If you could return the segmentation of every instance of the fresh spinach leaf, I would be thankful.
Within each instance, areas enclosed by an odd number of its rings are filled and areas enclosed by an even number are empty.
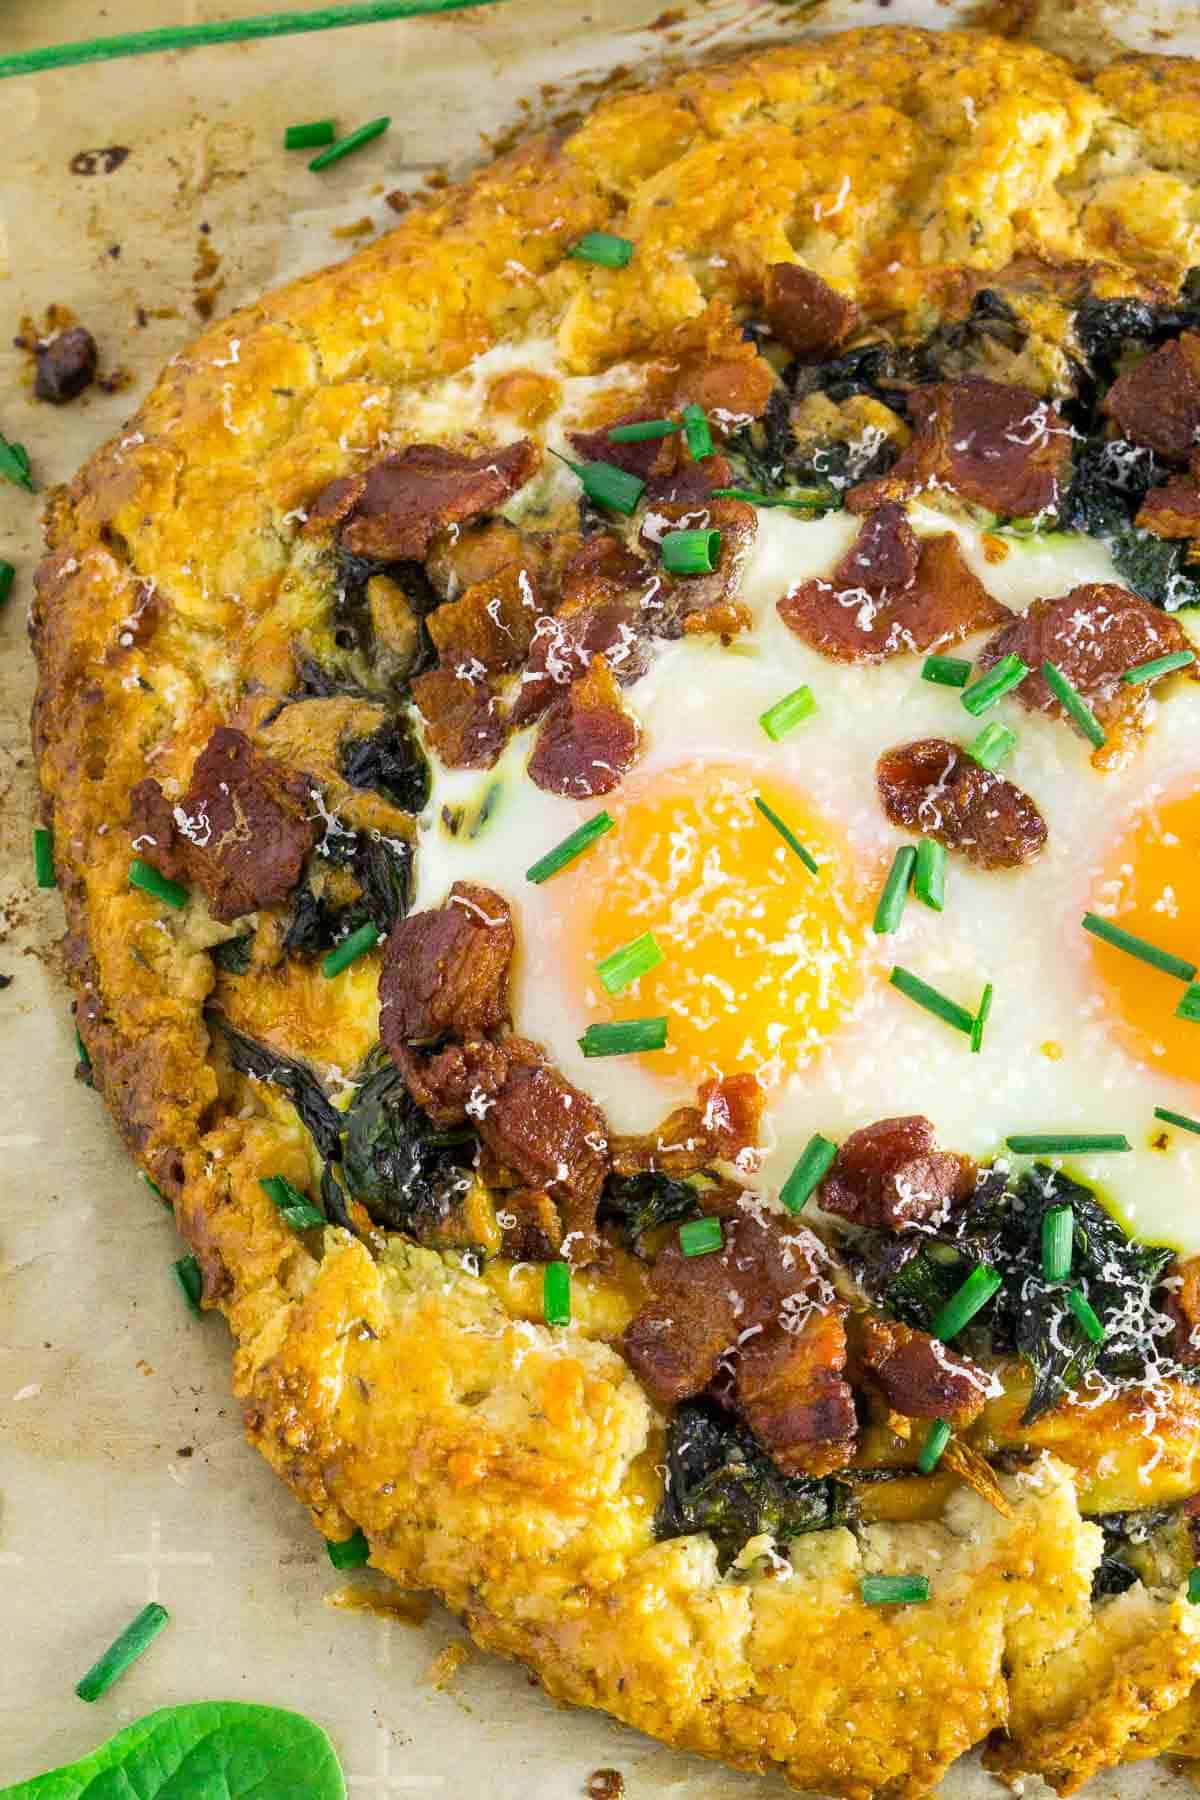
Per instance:
[[[453,1133],[452,1141],[435,1132],[424,1112],[413,1102],[401,1073],[378,1047],[363,1066],[361,1083],[344,1118],[343,1164],[346,1187],[380,1225],[409,1233],[422,1241],[431,1241],[469,1187],[476,1148],[474,1132]]]
[[[205,1702],[160,1709],[122,1730],[88,1757],[0,1791],[0,1800],[121,1800],[126,1795],[141,1800],[324,1800],[345,1800],[345,1782],[333,1747],[322,1729],[299,1714],[270,1707],[231,1702]]]
[[[208,1008],[206,1018],[221,1031],[233,1066],[240,1072],[271,1083],[285,1093],[308,1129],[323,1161],[339,1160],[343,1115],[330,1103],[312,1071],[304,1064],[286,1057],[234,1028],[219,1008]]]

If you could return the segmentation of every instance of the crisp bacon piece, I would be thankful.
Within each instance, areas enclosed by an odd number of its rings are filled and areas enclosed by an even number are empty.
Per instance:
[[[410,691],[424,721],[427,736],[443,762],[451,768],[491,768],[495,763],[506,740],[506,725],[501,716],[485,670],[473,673],[468,665],[461,674],[450,668],[435,667],[412,680]]]
[[[1149,489],[1134,521],[1138,527],[1164,539],[1182,539],[1200,536],[1200,452],[1192,451],[1188,474],[1174,474],[1164,485]]]
[[[1200,425],[1200,334],[1188,332],[1160,347],[1114,381],[1103,402],[1103,412],[1116,423],[1123,437],[1152,451],[1165,462],[1185,464],[1196,443]]]
[[[795,263],[777,263],[767,268],[764,301],[765,317],[773,335],[795,354],[809,360],[828,356],[841,347],[855,329],[859,320],[858,308],[852,299],[839,293],[815,273]]]
[[[655,551],[668,532],[684,529],[718,529],[722,535],[716,568],[709,574],[673,577],[661,572],[661,589],[652,601],[657,634],[666,637],[711,630],[728,634],[749,624],[752,616],[738,600],[743,575],[757,535],[757,518],[753,506],[741,501],[706,497],[700,502],[657,502],[645,512],[640,541]]]
[[[647,1172],[663,1172],[677,1177],[696,1172],[719,1160],[734,1163],[742,1174],[749,1174],[758,1166],[757,1143],[765,1095],[754,1074],[742,1073],[706,1081],[699,1086],[696,1105],[677,1108],[668,1115],[654,1133],[612,1137],[613,1170],[624,1177]]]
[[[689,402],[699,405],[707,414],[714,434],[720,435],[762,415],[777,380],[771,366],[760,354],[756,344],[743,337],[740,324],[723,301],[712,301],[703,313],[676,328],[667,349],[667,359],[652,373],[647,398],[650,416],[673,415]]]
[[[845,502],[851,512],[868,513],[883,502],[907,499],[935,481],[978,505],[1011,518],[1033,516],[1057,505],[1070,460],[1070,432],[1053,406],[1028,389],[970,375],[954,381],[934,383],[911,391],[907,406],[914,425],[914,437],[888,474],[850,489]]]
[[[842,1377],[847,1357],[846,1334],[842,1309],[813,1310],[795,1332],[766,1332],[750,1339],[739,1353],[736,1372],[737,1404],[748,1425],[786,1476],[825,1476],[850,1462],[857,1436],[857,1418],[852,1390]]]
[[[905,1417],[919,1419],[941,1418],[957,1429],[969,1424],[982,1410],[991,1385],[989,1377],[978,1365],[926,1333],[898,1321],[866,1314],[862,1321],[862,1359],[891,1409]]]
[[[1055,599],[1038,599],[985,645],[976,661],[985,670],[1010,652],[1019,655],[1032,671],[1014,692],[1027,708],[1060,718],[1066,715],[1040,672],[1044,661],[1052,661],[1083,697],[1116,741],[1096,753],[1096,762],[1110,762],[1125,739],[1134,735],[1148,708],[1148,690],[1123,684],[1121,673],[1149,659],[1191,647],[1179,621],[1117,584],[1084,584]],[[1200,679],[1195,664],[1189,671],[1191,679]]]
[[[732,466],[725,457],[715,453],[697,462],[691,460],[680,462],[672,473],[651,475],[647,482],[644,499],[648,506],[684,505],[692,507],[708,503],[713,490],[735,485]]]
[[[501,1229],[501,1254],[514,1262],[545,1262],[557,1256],[562,1242],[562,1225],[557,1206],[545,1190],[522,1187],[504,1192],[496,1213]]]
[[[900,508],[888,504],[870,516],[859,537],[828,580],[813,579],[800,583],[778,602],[778,612],[788,627],[820,653],[839,661],[879,662],[899,653],[924,653],[956,643],[973,632],[1011,617],[1007,609],[992,597],[965,563],[955,535],[947,533],[919,540],[916,567],[906,584],[872,586],[884,573],[894,580],[908,567],[907,538],[913,537],[907,522],[893,523]],[[858,548],[870,530],[871,535],[863,549]]]
[[[1165,1287],[1165,1308],[1174,1321],[1174,1329],[1170,1342],[1170,1354],[1178,1361],[1188,1367],[1200,1364],[1200,1257],[1171,1265],[1170,1276],[1178,1284]]]
[[[540,460],[540,453],[531,440],[525,440],[470,456],[433,444],[411,445],[374,465],[365,475],[333,481],[317,497],[309,510],[309,521],[336,521],[341,545],[353,554],[380,561],[422,559],[438,530],[495,509],[529,480]]]
[[[455,600],[467,589],[496,575],[509,564],[520,561],[526,554],[526,542],[517,528],[502,518],[494,518],[440,535],[430,546],[425,559],[425,571],[436,592],[444,599]]]
[[[722,1356],[735,1348],[744,1302],[735,1284],[736,1236],[719,1253],[687,1258],[674,1241],[665,1244],[656,1258],[651,1277],[651,1299],[627,1326],[621,1343],[624,1356],[656,1404],[665,1409],[702,1392],[715,1379]]]
[[[505,1168],[513,1170],[527,1187],[544,1191],[557,1208],[569,1238],[579,1234],[579,1243],[565,1245],[578,1262],[593,1236],[596,1207],[609,1165],[607,1125],[603,1113],[586,1094],[571,1084],[547,1061],[538,1045],[512,1036],[500,1045],[508,1064],[507,1075],[488,1103],[478,1105],[477,1129],[484,1145]]]
[[[984,868],[1016,868],[1037,858],[1045,844],[1048,830],[1036,805],[1021,788],[980,765],[947,739],[924,739],[883,752],[876,765],[877,789],[890,822],[933,838]]]
[[[586,674],[595,656],[604,656],[618,682],[627,683],[644,671],[643,641],[649,624],[643,613],[643,602],[662,586],[649,564],[606,533],[587,540],[563,567],[562,602],[557,612],[537,619],[530,651],[510,713],[510,723],[515,729],[534,721],[561,691]]]
[[[929,1120],[919,1115],[886,1118],[852,1133],[843,1143],[817,1196],[821,1208],[865,1228],[898,1231],[946,1214],[973,1191],[975,1169],[969,1158],[936,1149],[934,1129]]]
[[[313,805],[311,784],[304,776],[257,752],[246,734],[226,726],[215,730],[194,765],[188,789],[178,804],[172,805],[155,779],[142,780],[130,793],[133,850],[166,877],[198,885],[206,895],[213,919],[224,923],[285,899],[299,880],[304,860],[316,841],[318,812]]]
[[[637,720],[624,709],[613,673],[604,658],[595,656],[587,674],[572,685],[567,695],[553,705],[542,720],[528,765],[528,775],[538,788],[572,798],[588,798],[609,793],[615,789],[636,758],[641,736]]]
[[[537,624],[543,612],[536,576],[524,562],[515,562],[467,589],[460,598],[433,609],[426,621],[442,667],[490,673],[514,668],[527,656]]]
[[[607,425],[591,431],[573,431],[568,434],[572,447],[579,458],[610,463],[646,481],[653,473],[668,473],[674,470],[678,457],[679,432],[663,438],[626,442],[615,442],[607,435],[611,429],[661,417],[661,413],[650,406],[643,406],[614,418]]]
[[[393,1054],[399,1047],[435,1041],[448,1036],[461,1040],[481,1037],[506,1021],[508,1016],[508,978],[515,940],[508,903],[489,888],[456,881],[444,906],[409,915],[394,926],[386,942],[380,979],[380,1033],[385,1047]]]
[[[509,1063],[503,1047],[487,1039],[448,1044],[431,1054],[385,1038],[385,1046],[404,1076],[412,1098],[442,1130],[452,1130],[481,1115],[507,1078]]]

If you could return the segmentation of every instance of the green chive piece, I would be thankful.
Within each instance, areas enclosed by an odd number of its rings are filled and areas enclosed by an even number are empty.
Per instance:
[[[33,835],[33,854],[36,884],[40,889],[50,889],[57,886],[52,832],[44,828],[35,828]]]
[[[573,861],[597,839],[614,828],[614,822],[607,811],[602,811],[583,824],[526,870],[526,880],[540,885]]]
[[[907,997],[954,1028],[970,1036],[974,1023],[974,1016],[969,1010],[950,999],[906,969],[897,965],[891,971],[889,982]]]
[[[714,445],[708,420],[704,410],[696,403],[689,403],[682,408],[682,419],[687,444],[693,458],[698,461],[712,455],[714,451]]]
[[[304,1195],[282,1176],[273,1176],[266,1178],[260,1178],[259,1185],[276,1206],[284,1222],[297,1231],[327,1224],[325,1215]]]
[[[1029,666],[1018,655],[1010,654],[1002,658],[985,674],[964,688],[960,696],[962,705],[973,716],[979,716],[993,706],[1006,694],[1021,683],[1030,672]]]
[[[365,1534],[357,1527],[353,1534],[345,1540],[326,1540],[326,1547],[329,1560],[333,1567],[340,1571],[361,1567],[368,1562],[370,1554],[370,1546]]]
[[[77,1061],[84,1071],[90,1071],[92,1065],[90,1055],[84,1043],[77,1027],[74,1032],[77,1055]]]
[[[1106,742],[1106,735],[1102,726],[1091,709],[1071,683],[1053,663],[1047,660],[1043,662],[1041,672],[1047,684],[1064,709],[1083,734],[1097,748],[1103,747]]]
[[[681,575],[692,575],[712,572],[716,568],[721,544],[720,529],[689,529],[667,532],[663,537],[660,545],[663,564],[668,572]]]
[[[705,1217],[681,1224],[678,1233],[679,1246],[684,1255],[690,1257],[704,1255],[720,1250],[723,1244],[723,1233],[721,1221],[717,1218]]]
[[[12,564],[4,560],[0,560],[0,606],[6,601],[11,591],[15,577],[15,569]]]
[[[75,1686],[74,1692],[81,1700],[91,1703],[103,1696],[133,1662],[143,1654],[168,1621],[169,1615],[166,1609],[156,1602],[151,1602],[142,1609]]]
[[[996,722],[990,722],[967,749],[967,754],[983,768],[993,771],[1009,757],[1017,742],[1016,732]]]
[[[914,887],[918,899],[932,910],[939,912],[944,911],[945,889],[945,878],[947,855],[945,846],[935,839],[927,837],[921,839],[917,847]]]
[[[766,733],[773,741],[777,742],[816,711],[816,703],[810,687],[803,685],[775,703],[760,716],[759,722]]]
[[[819,867],[816,860],[780,817],[760,796],[755,796],[754,803],[757,809],[782,837],[812,875],[819,876]]]
[[[958,689],[964,688],[969,680],[971,665],[969,660],[947,656],[931,655],[925,659],[921,672],[921,679],[935,684]]]
[[[1132,1147],[1125,1134],[1083,1134],[1060,1133],[1056,1134],[1015,1134],[1005,1138],[1006,1147],[1015,1154],[1032,1156],[1071,1155],[1130,1151]]]
[[[633,241],[625,237],[602,231],[593,231],[584,234],[566,253],[573,258],[610,268],[624,268],[631,262],[635,247]]]
[[[787,1210],[794,1214],[799,1213],[824,1179],[837,1155],[837,1145],[820,1134],[813,1134],[780,1191],[780,1200]]]
[[[575,462],[559,455],[558,460],[563,461],[579,479],[587,496],[593,503],[629,517],[635,511],[645,487],[644,481],[612,464],[603,461]]]
[[[658,965],[663,959],[663,953],[652,932],[646,931],[596,964],[596,971],[608,994],[617,994]]]
[[[180,909],[186,905],[189,897],[187,888],[163,876],[151,865],[140,858],[134,858],[129,865],[128,878],[130,885],[160,900],[175,909]]]
[[[1002,1285],[1002,1277],[998,1270],[986,1264],[980,1264],[975,1267],[960,1286],[935,1315],[930,1328],[932,1335],[943,1341],[950,1341],[987,1305]]]
[[[1088,932],[1152,966],[1185,982],[1191,981],[1197,973],[1196,965],[1159,948],[1092,912],[1083,915],[1082,926]]]
[[[1200,984],[1191,981],[1175,1010],[1175,1016],[1190,1022],[1200,1022]]]
[[[1123,673],[1121,680],[1128,685],[1139,685],[1153,681],[1162,675],[1181,669],[1196,661],[1196,652],[1192,650],[1182,650],[1156,658],[1135,666]]]
[[[155,1197],[164,1205],[171,1205],[166,1196],[158,1185],[143,1171],[138,1171],[142,1180]]]
[[[555,1326],[568,1326],[571,1321],[571,1284],[570,1267],[566,1261],[556,1260],[546,1264],[543,1281],[543,1310],[545,1323]]]
[[[980,1004],[971,1026],[970,1043],[971,1052],[977,1054],[981,1052],[985,1027],[990,1014],[993,998],[993,983],[987,982],[981,996]]]
[[[668,1022],[666,1016],[590,1025],[578,1042],[583,1055],[590,1058],[639,1053],[663,1049],[667,1044]]]
[[[1069,1291],[1067,1297],[1069,1307],[1089,1340],[1097,1344],[1103,1341],[1107,1335],[1106,1328],[1080,1288],[1076,1287]]]
[[[873,930],[876,935],[889,934],[897,929],[905,907],[908,893],[917,861],[917,850],[910,844],[898,849],[878,900],[873,922]]]
[[[391,123],[390,116],[381,116],[365,124],[320,152],[307,164],[311,171],[318,172],[356,151],[386,131]]]
[[[921,1576],[871,1576],[860,1578],[860,1595],[864,1604],[871,1606],[919,1604],[929,1602],[930,1590],[928,1578]]]
[[[1200,1122],[1189,1117],[1157,1106],[1154,1110],[1154,1116],[1163,1121],[1186,1131],[1200,1135]]]
[[[616,443],[633,443],[661,439],[679,432],[682,426],[677,422],[666,418],[638,421],[610,428],[606,434],[610,441]]]
[[[1068,1277],[1072,1268],[1074,1239],[1074,1208],[1068,1203],[1051,1206],[1043,1216],[1041,1226],[1041,1254],[1043,1275],[1047,1281],[1062,1281]]]
[[[0,477],[29,492],[37,491],[30,472],[28,455],[21,444],[11,443],[0,434]]]
[[[352,963],[375,946],[379,939],[379,931],[373,921],[368,921],[351,933],[321,960],[321,973],[327,979],[333,979]]]
[[[940,1461],[949,1442],[952,1434],[950,1425],[943,1419],[935,1419],[929,1426],[917,1460],[917,1471],[925,1476],[931,1474]]]
[[[1192,1604],[1200,1603],[1200,1568],[1193,1568],[1189,1574],[1187,1588],[1187,1598]]]
[[[336,129],[333,119],[326,119],[291,125],[285,129],[284,147],[289,150],[321,147],[332,144],[336,138]]]
[[[762,491],[743,487],[713,488],[713,497],[739,499],[763,508],[780,507],[809,511],[830,506],[833,498],[832,491],[824,488],[811,488],[789,496],[779,495],[769,495]]]
[[[197,1317],[202,1317],[201,1298],[203,1284],[200,1266],[195,1256],[189,1254],[171,1264],[171,1272],[191,1312]]]

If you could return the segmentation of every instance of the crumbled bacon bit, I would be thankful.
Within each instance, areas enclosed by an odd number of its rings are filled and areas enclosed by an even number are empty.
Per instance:
[[[155,779],[140,781],[130,793],[133,851],[167,877],[198,885],[206,895],[213,919],[223,923],[284,900],[299,880],[304,860],[316,841],[318,813],[314,808],[312,784],[301,774],[257,752],[246,734],[225,726],[214,731],[194,765],[187,790],[178,804],[172,805]]]
[[[661,501],[646,509],[640,541],[654,551],[668,532],[683,529],[718,529],[722,535],[716,569],[706,575],[672,577],[661,571],[661,586],[652,603],[655,629],[659,636],[676,637],[682,632],[728,631],[750,623],[751,615],[737,598],[757,532],[757,517],[753,506],[739,500],[704,498],[699,502]]]
[[[399,1047],[430,1042],[449,1036],[461,1040],[482,1037],[508,1018],[508,976],[515,940],[509,907],[502,897],[486,887],[456,881],[444,906],[413,914],[395,924],[386,942],[380,978],[380,1033],[385,1047],[392,1053]]]
[[[607,462],[645,481],[654,473],[671,473],[678,459],[679,432],[663,437],[629,442],[613,441],[608,434],[611,429],[658,418],[662,415],[652,407],[645,406],[623,413],[599,429],[587,431],[573,431],[568,434],[571,445],[577,456],[585,460]]]
[[[599,534],[585,542],[564,566],[562,577],[563,601],[557,612],[537,619],[530,652],[509,714],[514,729],[534,721],[563,689],[586,674],[595,656],[604,656],[618,682],[627,683],[644,670],[643,642],[650,621],[644,614],[644,601],[653,597],[662,584],[646,561],[632,553],[615,537]]]
[[[957,1429],[969,1424],[982,1411],[992,1383],[981,1368],[959,1352],[952,1352],[936,1338],[896,1320],[866,1314],[861,1321],[863,1365],[874,1379],[891,1409],[907,1418],[924,1419],[941,1418]]]
[[[438,531],[496,508],[531,478],[541,454],[529,439],[470,456],[434,444],[413,444],[375,464],[365,475],[335,480],[322,491],[309,508],[309,528],[332,521],[339,526],[339,543],[353,554],[381,561],[422,559]]]
[[[918,1114],[884,1119],[851,1134],[843,1143],[817,1195],[820,1207],[861,1227],[897,1231],[944,1216],[972,1192],[976,1172],[969,1158],[936,1149],[934,1129],[929,1120]]]
[[[489,673],[515,668],[527,655],[543,610],[536,575],[524,562],[512,563],[467,589],[460,598],[437,607],[427,616],[428,631],[438,653],[440,667],[478,666]]]
[[[528,765],[529,778],[541,789],[579,800],[613,792],[635,760],[640,742],[640,728],[636,719],[624,709],[613,673],[603,657],[594,657],[587,674],[573,684],[565,697],[554,704],[542,720]]]
[[[613,1168],[619,1175],[628,1176],[646,1172],[662,1172],[675,1176],[694,1173],[720,1160],[735,1164],[742,1174],[749,1174],[758,1164],[756,1149],[765,1095],[754,1074],[744,1073],[704,1081],[698,1089],[696,1105],[679,1107],[668,1114],[655,1132],[639,1135],[612,1137]]]
[[[652,417],[673,413],[689,402],[700,406],[707,414],[714,433],[719,436],[763,414],[776,381],[775,374],[754,343],[744,338],[739,324],[725,302],[714,299],[700,315],[679,325],[672,334],[665,362],[652,372],[647,399]]]
[[[683,505],[693,507],[708,503],[713,490],[735,485],[732,466],[725,457],[715,453],[699,461],[683,461],[670,474],[652,474],[648,479],[644,498],[648,506]]]
[[[1115,379],[1103,402],[1104,413],[1115,421],[1123,437],[1154,452],[1163,462],[1186,463],[1200,433],[1200,334],[1186,332],[1147,355],[1134,368]]]
[[[1172,475],[1164,485],[1152,488],[1147,492],[1135,520],[1136,526],[1164,539],[1184,539],[1200,536],[1200,454],[1192,452],[1190,473]]]
[[[502,1165],[514,1171],[528,1188],[544,1191],[554,1203],[572,1243],[568,1246],[573,1261],[583,1261],[592,1244],[596,1207],[609,1165],[607,1123],[597,1105],[547,1062],[538,1044],[510,1036],[500,1045],[508,1064],[506,1077],[476,1125],[481,1140]]]
[[[436,592],[444,599],[455,600],[467,589],[496,575],[508,565],[519,561],[528,554],[527,542],[517,528],[502,518],[493,518],[439,534],[430,545],[425,561],[425,571]]]
[[[1170,1272],[1172,1283],[1164,1289],[1166,1310],[1174,1320],[1174,1329],[1170,1343],[1170,1354],[1179,1362],[1188,1367],[1200,1364],[1200,1257],[1172,1264]]]
[[[444,763],[451,768],[490,768],[495,764],[506,739],[506,729],[485,669],[468,662],[457,668],[434,668],[411,680],[410,695],[421,712],[428,738]]]
[[[775,337],[797,355],[810,360],[829,355],[838,350],[856,328],[859,318],[858,308],[850,298],[839,293],[815,273],[795,263],[778,263],[767,268],[763,309],[766,321]]]
[[[496,1218],[501,1229],[501,1255],[515,1262],[544,1262],[556,1256],[562,1243],[562,1224],[556,1205],[545,1190],[522,1187],[503,1192]]]
[[[1021,788],[981,766],[948,739],[924,739],[883,752],[876,764],[877,789],[890,822],[933,838],[983,868],[1014,868],[1035,859],[1047,840],[1047,826],[1034,802]]]

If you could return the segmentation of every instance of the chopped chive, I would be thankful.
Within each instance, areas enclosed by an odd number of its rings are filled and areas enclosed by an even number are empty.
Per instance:
[[[0,606],[6,601],[11,591],[15,577],[15,569],[12,564],[0,558]]]
[[[901,1575],[897,1576],[871,1576],[860,1578],[860,1595],[863,1603],[870,1606],[918,1604],[928,1602],[930,1595],[929,1581],[926,1577]]]
[[[723,1243],[723,1232],[721,1222],[718,1218],[706,1217],[681,1224],[678,1233],[679,1246],[684,1255],[690,1257],[703,1255],[721,1250]]]
[[[907,997],[954,1028],[969,1036],[973,1030],[974,1017],[968,1009],[953,1001],[903,967],[895,965],[889,977],[889,982]]]
[[[326,1547],[329,1560],[333,1567],[340,1571],[364,1566],[368,1562],[370,1554],[370,1546],[365,1534],[357,1527],[349,1538],[342,1540],[326,1540]]]
[[[590,1025],[578,1042],[583,1055],[588,1058],[638,1053],[663,1049],[667,1044],[668,1019],[665,1016]]]
[[[151,1602],[142,1609],[75,1686],[74,1691],[78,1698],[90,1703],[102,1697],[133,1662],[142,1655],[168,1621],[169,1615],[166,1609],[157,1602]]]
[[[886,935],[897,929],[903,913],[917,860],[917,851],[912,845],[906,845],[898,849],[878,900],[873,921],[873,930],[876,935]]]
[[[1018,1134],[1005,1137],[1006,1147],[1016,1154],[1034,1156],[1059,1155],[1076,1155],[1112,1152],[1129,1152],[1132,1146],[1124,1134],[1082,1134],[1060,1133],[1056,1134]]]
[[[576,259],[611,268],[624,268],[631,261],[635,247],[633,241],[618,235],[601,231],[593,231],[584,234],[566,253]]]
[[[763,815],[800,859],[813,876],[819,876],[819,867],[815,859],[785,823],[761,797],[756,795],[754,799],[755,808]]]
[[[820,1134],[813,1134],[780,1191],[780,1201],[790,1213],[799,1213],[827,1174],[837,1155],[837,1145]]]
[[[284,1222],[297,1231],[326,1225],[325,1215],[304,1195],[282,1176],[273,1176],[266,1178],[260,1178],[259,1185],[276,1206]]]
[[[1126,670],[1121,678],[1124,683],[1130,685],[1140,685],[1155,680],[1160,676],[1185,667],[1196,661],[1196,652],[1192,650],[1182,650],[1155,658]]]
[[[1175,1016],[1189,1022],[1200,1022],[1200,984],[1193,981],[1189,984],[1175,1010]]]
[[[1200,1603],[1200,1568],[1194,1568],[1189,1572],[1187,1587],[1187,1598],[1190,1603]]]
[[[51,832],[44,828],[35,828],[33,834],[33,854],[36,884],[39,888],[48,889],[56,887],[57,883],[54,861],[53,837]]]
[[[979,1007],[972,1023],[970,1046],[971,1052],[977,1054],[981,1052],[985,1026],[990,1015],[993,998],[993,983],[987,982],[984,987]]]
[[[1068,715],[1095,747],[1100,748],[1106,744],[1106,735],[1102,726],[1091,709],[1071,683],[1053,663],[1047,660],[1043,662],[1041,672],[1047,684]]]
[[[1082,919],[1083,928],[1090,933],[1150,965],[1185,982],[1191,981],[1198,971],[1195,965],[1155,946],[1092,912],[1087,912]]]
[[[91,1058],[77,1027],[75,1027],[74,1034],[77,1053],[77,1060],[82,1070],[90,1072],[92,1065]]]
[[[935,1419],[929,1426],[917,1460],[917,1471],[925,1476],[931,1474],[940,1461],[949,1442],[952,1434],[950,1425],[944,1419]]]
[[[606,434],[610,441],[616,443],[633,443],[661,439],[679,432],[682,426],[677,422],[666,418],[638,421],[609,428]]]
[[[526,870],[526,879],[536,884],[542,883],[573,861],[598,838],[614,828],[614,822],[607,811],[602,811],[583,824]]]
[[[1047,1281],[1063,1281],[1071,1272],[1074,1242],[1074,1209],[1069,1203],[1051,1206],[1043,1216],[1041,1224],[1041,1254],[1043,1275]]]
[[[921,678],[926,681],[952,688],[964,688],[969,680],[971,665],[969,660],[947,656],[931,655],[926,658],[921,671]]]
[[[729,498],[742,500],[763,508],[780,507],[809,511],[817,507],[826,507],[831,504],[831,491],[823,488],[813,488],[791,496],[769,495],[759,490],[741,487],[728,487],[712,489],[713,498]]]
[[[389,116],[381,116],[365,124],[320,152],[308,164],[310,171],[318,172],[356,151],[386,131],[391,123]]]
[[[137,1171],[144,1183],[156,1198],[164,1205],[171,1205],[161,1189],[145,1171]]]
[[[1006,694],[1021,683],[1030,672],[1029,666],[1017,655],[1009,654],[1002,658],[987,673],[963,688],[960,698],[963,706],[973,716],[979,716],[993,706]]]
[[[645,482],[638,477],[614,465],[601,460],[578,463],[552,452],[570,468],[580,481],[587,496],[593,503],[626,516],[633,515],[645,487]]]
[[[682,419],[687,444],[693,458],[698,461],[712,455],[714,451],[714,446],[708,419],[703,409],[695,403],[689,403],[682,408]]]
[[[667,532],[662,538],[660,547],[664,567],[672,574],[691,575],[712,572],[716,567],[721,545],[721,533],[719,529],[689,529]]]
[[[187,888],[161,875],[158,870],[141,858],[134,858],[129,865],[128,878],[130,885],[149,894],[175,909],[180,909],[186,905],[189,897]]]
[[[203,1316],[200,1302],[203,1284],[200,1266],[195,1256],[189,1254],[171,1264],[171,1272],[184,1297],[189,1308],[196,1317]]]
[[[611,994],[618,993],[663,961],[663,953],[652,932],[646,931],[596,964],[596,971],[607,992]]]
[[[0,434],[0,477],[29,492],[37,491],[31,475],[28,455],[23,446],[15,443],[11,443]]]
[[[760,716],[759,722],[769,737],[776,742],[815,712],[816,703],[810,687],[804,684],[775,703]]]
[[[285,148],[290,150],[322,147],[334,143],[336,136],[336,129],[333,119],[326,119],[291,125],[285,128]]]
[[[980,766],[992,772],[1012,753],[1017,741],[1016,732],[996,722],[990,722],[967,749],[967,754]]]
[[[944,909],[945,889],[946,847],[934,838],[923,837],[917,847],[914,887],[918,899],[931,909],[940,912]]]
[[[378,928],[373,921],[367,921],[337,945],[321,960],[321,973],[327,979],[334,978],[352,963],[375,946],[380,938]]]
[[[943,1341],[951,1340],[986,1306],[1002,1285],[1002,1278],[998,1270],[986,1264],[978,1264],[935,1315],[929,1328],[933,1336]]]
[[[1184,1115],[1162,1108],[1155,1107],[1153,1116],[1186,1131],[1200,1135],[1200,1121],[1194,1120]]]
[[[1090,1341],[1097,1344],[1101,1343],[1107,1335],[1105,1327],[1081,1289],[1077,1287],[1068,1292],[1067,1299],[1069,1307]]]
[[[571,1278],[568,1262],[561,1260],[548,1262],[545,1268],[543,1282],[543,1306],[544,1320],[548,1325],[561,1326],[569,1325],[571,1320]]]

